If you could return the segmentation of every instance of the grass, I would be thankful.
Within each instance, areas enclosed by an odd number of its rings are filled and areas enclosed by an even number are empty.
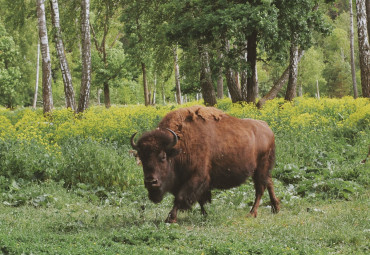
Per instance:
[[[300,198],[293,202],[283,203],[281,212],[276,215],[271,214],[269,207],[265,205],[261,207],[257,218],[246,217],[250,206],[232,202],[238,197],[238,191],[216,192],[214,201],[207,206],[208,217],[201,216],[199,206],[194,207],[192,211],[179,213],[178,224],[165,224],[163,221],[171,207],[172,197],[168,195],[160,205],[153,204],[147,199],[144,187],[138,187],[135,197],[139,194],[142,198],[135,201],[129,192],[121,194],[112,194],[103,200],[92,202],[89,195],[67,190],[57,183],[49,182],[40,185],[33,184],[24,188],[24,192],[33,192],[36,188],[40,194],[47,194],[50,199],[47,203],[31,203],[16,208],[0,204],[0,251],[4,254],[329,254],[333,253],[346,254],[369,254],[370,224],[368,210],[370,203],[368,191],[358,195],[351,201],[340,200],[308,202]]]

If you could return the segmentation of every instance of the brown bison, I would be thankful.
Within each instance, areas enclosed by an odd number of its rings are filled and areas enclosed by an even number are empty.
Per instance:
[[[252,176],[255,188],[255,202],[250,212],[252,216],[256,217],[261,198],[266,187],[269,193],[273,213],[277,213],[279,209],[279,201],[275,196],[271,174],[275,158],[275,147],[274,134],[265,122],[251,119],[239,119],[228,115],[218,109],[199,106],[186,107],[168,113],[159,124],[157,129],[143,134],[136,144],[134,140],[136,133],[131,136],[131,145],[137,151],[143,167],[144,175],[144,183],[151,201],[155,203],[161,202],[165,193],[170,192],[175,196],[174,205],[166,221],[172,223],[177,221],[177,211],[189,209],[196,202],[200,203],[202,214],[206,214],[204,204],[211,201],[211,189],[227,189],[241,185],[248,177]]]

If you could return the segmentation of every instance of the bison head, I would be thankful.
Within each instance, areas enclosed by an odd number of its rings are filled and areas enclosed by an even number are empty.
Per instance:
[[[168,129],[164,130],[158,129],[143,134],[136,144],[134,140],[136,133],[131,136],[131,145],[138,153],[138,155],[142,163],[144,174],[144,183],[149,195],[150,200],[156,203],[161,202],[165,193],[170,190],[171,190],[175,180],[174,164],[173,157],[179,153],[179,150],[173,147],[177,144],[178,139],[176,134],[172,130]]]

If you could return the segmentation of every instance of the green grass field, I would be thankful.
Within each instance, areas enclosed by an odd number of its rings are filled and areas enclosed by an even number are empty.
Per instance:
[[[37,192],[45,195],[41,204],[41,196],[31,205],[16,207],[0,205],[0,251],[4,254],[368,254],[370,250],[369,192],[360,194],[350,201],[324,201],[308,202],[299,198],[289,203],[283,203],[281,213],[272,215],[267,205],[261,207],[257,218],[246,217],[250,206],[234,203],[239,194],[238,188],[228,192],[229,200],[224,199],[226,195],[219,191],[211,204],[207,205],[208,217],[201,216],[199,206],[194,207],[192,211],[180,213],[178,224],[167,224],[163,221],[171,207],[172,197],[167,195],[163,203],[156,205],[149,202],[143,188],[137,191],[142,198],[134,201],[129,193],[123,195],[119,198],[113,194],[101,202],[91,202],[89,195],[82,195],[77,192],[68,192],[57,183],[48,183],[41,185],[29,185],[23,190],[27,193]]]

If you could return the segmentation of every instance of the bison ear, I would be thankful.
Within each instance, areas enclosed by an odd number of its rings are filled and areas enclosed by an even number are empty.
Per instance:
[[[172,148],[166,152],[167,156],[170,157],[174,157],[178,155],[181,151],[181,149]]]

